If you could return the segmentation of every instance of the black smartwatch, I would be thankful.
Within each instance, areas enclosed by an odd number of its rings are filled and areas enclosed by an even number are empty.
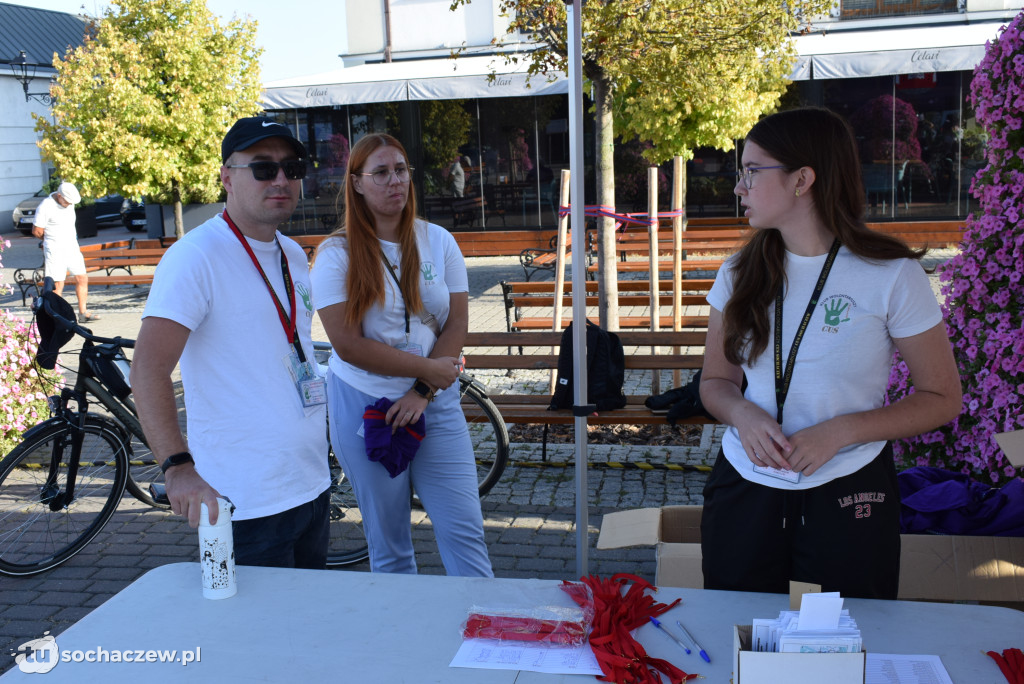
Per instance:
[[[160,465],[162,472],[166,474],[167,470],[172,467],[189,463],[194,464],[194,460],[192,456],[189,452],[180,452],[169,456]]]
[[[412,389],[416,394],[429,401],[433,401],[436,392],[430,388],[426,383],[418,379],[417,380],[412,387]]]

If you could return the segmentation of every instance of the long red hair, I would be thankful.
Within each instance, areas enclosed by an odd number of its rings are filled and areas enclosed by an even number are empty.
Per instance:
[[[360,323],[369,309],[376,304],[383,305],[385,298],[385,282],[392,277],[386,272],[376,230],[376,221],[362,194],[354,191],[353,174],[361,173],[368,157],[381,147],[393,147],[400,151],[408,166],[408,156],[402,144],[391,135],[378,133],[364,136],[352,147],[348,161],[345,194],[345,224],[331,235],[344,236],[350,262],[346,278],[348,297],[345,320],[349,324]],[[398,231],[402,267],[399,279],[404,299],[410,312],[419,313],[424,309],[420,292],[420,257],[416,242],[414,227],[416,212],[415,190],[411,178],[408,184],[408,199],[399,220]]]

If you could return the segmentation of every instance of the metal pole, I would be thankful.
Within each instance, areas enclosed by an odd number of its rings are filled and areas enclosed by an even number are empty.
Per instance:
[[[586,300],[584,188],[582,65],[581,53],[583,0],[566,0],[568,31],[568,75],[571,91],[569,100],[570,166],[570,214],[572,241],[572,282],[574,366],[574,414],[583,413],[576,408],[587,404],[586,349]],[[577,542],[576,573],[579,578],[588,575],[589,525],[588,517],[587,448],[587,417],[585,413],[574,417],[576,457],[575,471],[576,487],[576,538]]]

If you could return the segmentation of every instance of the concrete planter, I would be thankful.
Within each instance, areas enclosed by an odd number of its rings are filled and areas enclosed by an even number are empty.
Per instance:
[[[147,237],[156,238],[175,235],[174,216],[174,205],[147,205]],[[223,208],[223,203],[214,203],[212,204],[191,204],[182,206],[182,213],[185,232],[189,231],[221,212]]]

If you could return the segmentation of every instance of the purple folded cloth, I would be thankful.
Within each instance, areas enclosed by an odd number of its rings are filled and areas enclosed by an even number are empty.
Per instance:
[[[385,422],[386,415],[393,402],[383,396],[372,405],[366,406],[364,414],[364,440],[368,457],[371,461],[380,462],[387,470],[392,479],[406,470],[413,459],[425,435],[425,417],[421,414],[416,422],[400,428],[392,433],[392,426]]]
[[[929,467],[915,467],[899,473],[898,480],[902,506],[901,513],[901,528],[904,533],[919,534],[949,534],[991,536],[1024,536],[1024,480],[1018,477],[998,489],[971,479],[967,475]]]

